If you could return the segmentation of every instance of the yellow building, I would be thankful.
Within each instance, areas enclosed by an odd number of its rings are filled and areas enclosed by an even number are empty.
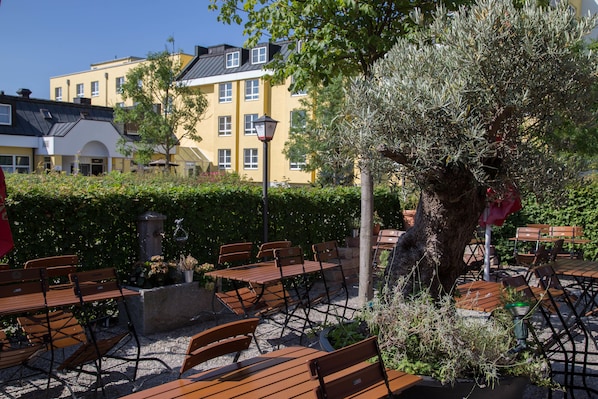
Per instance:
[[[304,93],[291,93],[288,89],[290,80],[283,85],[271,85],[265,78],[269,73],[265,66],[277,54],[285,55],[288,50],[288,43],[262,43],[251,49],[222,45],[207,48],[197,46],[195,57],[182,72],[178,79],[184,84],[199,88],[208,98],[208,108],[203,119],[198,124],[198,132],[203,140],[198,143],[188,140],[182,142],[181,146],[201,152],[212,164],[211,170],[221,170],[235,172],[257,182],[263,182],[263,143],[258,140],[252,121],[266,114],[279,122],[273,139],[268,146],[268,173],[270,184],[307,184],[314,181],[316,175],[301,170],[302,163],[291,163],[282,152],[285,144],[289,137],[293,114],[300,111],[300,99],[304,97]]]
[[[114,60],[91,64],[90,70],[63,75],[50,78],[50,99],[57,101],[74,102],[79,102],[81,98],[90,99],[92,105],[111,107],[116,105],[129,106],[133,104],[130,101],[126,103],[122,101],[121,92],[121,87],[125,80],[126,76],[129,71],[145,61],[145,58],[133,57],[131,56]],[[186,65],[194,56],[182,53],[177,55],[180,59],[182,66]]]

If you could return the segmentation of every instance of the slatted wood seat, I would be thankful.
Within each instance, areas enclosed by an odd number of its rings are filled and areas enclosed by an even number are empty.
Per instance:
[[[377,343],[376,337],[371,337],[362,341],[311,360],[308,365],[312,378],[318,380],[319,386],[315,388],[316,398],[321,399],[346,398],[356,394],[365,392],[374,385],[384,382],[386,390],[385,396],[389,398],[393,397],[387,374]],[[370,363],[365,362],[371,359],[375,360]],[[381,394],[375,397],[382,397]]]
[[[259,318],[250,318],[231,322],[208,329],[193,336],[190,340],[179,374],[179,379],[182,374],[205,361],[229,354],[235,354],[233,362],[237,362],[242,351],[248,349],[253,338],[255,340],[254,334],[259,322]]]
[[[257,298],[255,293],[251,287],[239,287],[235,289],[222,290],[222,281],[218,281],[218,289],[214,296],[228,309],[238,315],[244,315],[247,309],[253,308]],[[222,268],[232,267],[250,263],[252,256],[253,243],[248,242],[235,243],[225,244],[220,246],[217,267]]]

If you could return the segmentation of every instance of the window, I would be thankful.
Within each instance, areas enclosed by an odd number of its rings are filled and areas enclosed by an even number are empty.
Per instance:
[[[236,52],[227,53],[226,56],[226,68],[229,68],[238,67],[240,63],[240,52],[236,51]]]
[[[306,127],[307,119],[307,115],[305,110],[293,110],[290,115],[291,129],[291,134],[302,134]],[[295,152],[290,154],[289,153],[290,163],[290,170],[303,170],[306,165],[306,158],[305,154]]]
[[[118,77],[115,79],[116,89],[116,93],[120,94],[121,92],[122,94],[122,87],[124,84],[125,77]]]
[[[123,108],[125,107],[125,103],[123,102],[117,102],[116,105],[118,107]]]
[[[82,83],[76,85],[76,96],[79,97],[84,97],[84,84]]]
[[[259,80],[257,79],[254,79],[250,80],[246,80],[245,83],[245,100],[258,100],[259,98]]]
[[[218,119],[218,135],[221,136],[230,136],[232,131],[232,127],[231,116],[220,116]]]
[[[56,87],[54,91],[55,101],[62,101],[62,87]]]
[[[257,119],[258,119],[258,114],[245,114],[244,117],[244,134],[247,135],[257,135],[257,133],[253,125],[253,121]]]
[[[267,60],[267,51],[266,47],[258,47],[260,48],[256,48],[252,49],[251,57],[252,63],[252,64],[256,64],[265,63]]]
[[[29,156],[13,155],[0,155],[0,166],[5,172],[12,173],[30,173],[30,160]]]
[[[96,97],[99,96],[99,83],[98,81],[95,81],[91,82],[91,93],[92,97]]]
[[[231,169],[231,150],[229,149],[219,149],[218,152],[218,167],[220,170],[224,170]]]
[[[258,167],[258,149],[256,148],[251,148],[249,149],[244,149],[244,169],[257,169]]]
[[[292,93],[293,97],[294,96],[306,95],[307,93],[308,92],[304,89],[294,89]],[[295,83],[295,79],[293,75],[291,78],[292,85],[293,84]]]
[[[0,104],[0,125],[11,125],[12,123],[12,109],[11,105],[5,104]]]
[[[232,82],[229,82],[225,83],[221,83],[219,86],[219,102],[221,103],[225,103],[232,102]]]

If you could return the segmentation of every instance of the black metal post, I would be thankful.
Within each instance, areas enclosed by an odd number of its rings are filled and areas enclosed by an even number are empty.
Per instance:
[[[268,141],[264,139],[263,144],[264,157],[263,166],[263,243],[268,242]]]

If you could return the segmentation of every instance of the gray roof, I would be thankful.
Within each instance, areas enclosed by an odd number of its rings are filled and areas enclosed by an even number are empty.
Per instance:
[[[12,126],[0,125],[0,135],[16,135],[38,137],[49,135],[62,136],[79,120],[84,119],[113,122],[113,109],[109,107],[95,106],[90,105],[29,98],[18,96],[11,96],[0,93],[0,104],[6,104],[11,105],[13,114]]]
[[[242,72],[257,70],[262,70],[273,58],[277,54],[287,55],[289,51],[289,46],[290,42],[280,42],[276,43],[260,43],[253,48],[268,47],[267,56],[268,58],[266,63],[254,64],[251,63],[251,49],[247,49],[224,44],[207,48],[206,47],[196,46],[195,57],[179,75],[178,80],[187,80],[203,78],[214,76],[220,76]],[[230,53],[236,51],[240,51],[241,55],[240,60],[240,66],[226,69],[226,54]]]

